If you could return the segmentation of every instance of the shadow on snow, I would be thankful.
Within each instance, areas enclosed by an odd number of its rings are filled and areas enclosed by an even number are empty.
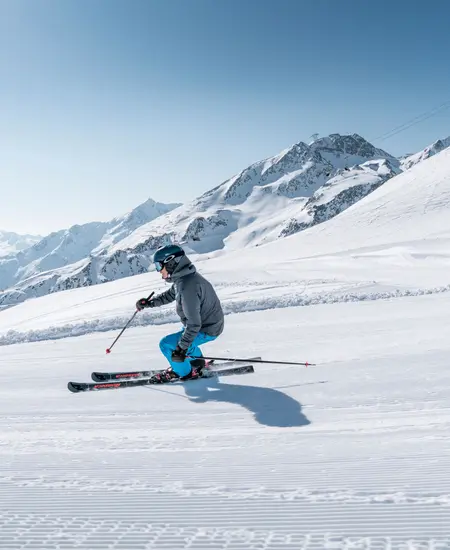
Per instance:
[[[187,396],[193,403],[220,402],[235,404],[243,407],[252,413],[256,421],[262,425],[273,427],[296,427],[310,425],[310,420],[303,414],[301,403],[277,389],[237,384],[224,383],[215,378],[206,378],[191,384],[187,383],[182,386]]]

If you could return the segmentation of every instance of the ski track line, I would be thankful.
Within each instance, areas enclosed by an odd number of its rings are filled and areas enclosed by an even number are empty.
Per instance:
[[[8,514],[0,517],[0,525],[4,527],[10,525],[14,527],[19,526],[20,532],[15,536],[6,532],[0,544],[0,548],[32,548],[63,549],[76,548],[92,550],[110,548],[128,550],[164,548],[188,548],[192,550],[209,549],[242,549],[275,550],[280,549],[313,550],[337,548],[375,550],[387,549],[392,550],[423,549],[443,550],[449,548],[450,541],[448,537],[434,537],[430,540],[400,536],[357,536],[327,533],[323,535],[315,533],[305,535],[298,531],[286,533],[266,528],[254,529],[227,527],[207,527],[173,526],[156,522],[150,523],[137,521],[121,522],[106,520],[93,521],[83,518],[73,518],[62,521],[60,517],[56,517],[28,514]]]
[[[317,448],[292,455],[292,449],[278,451],[274,441],[282,436],[278,433],[265,437],[274,438],[267,453],[258,456],[258,469],[254,470],[254,455],[259,446],[221,451],[219,458],[212,448],[198,446],[196,452],[180,456],[184,438],[175,437],[171,442],[177,452],[137,452],[130,454],[120,448],[121,440],[115,448],[105,448],[103,442],[86,449],[82,439],[77,440],[83,452],[68,457],[55,452],[55,447],[43,445],[40,453],[11,456],[0,451],[0,550],[63,549],[99,550],[212,549],[379,550],[449,550],[450,501],[449,450],[435,442],[436,448],[412,446],[415,452],[408,454],[403,446],[376,450],[375,457],[370,444],[366,449],[355,441],[351,444],[354,452],[337,444],[330,455],[316,456]],[[111,420],[105,428],[118,433],[127,426]],[[204,438],[210,444],[222,438],[214,434]],[[77,438],[77,423],[66,435]],[[53,443],[63,443],[61,434]],[[292,448],[302,449],[301,441]]]
[[[225,315],[248,312],[261,311],[272,309],[339,303],[382,300],[406,297],[446,293],[450,291],[450,284],[426,289],[397,289],[393,291],[365,292],[337,291],[329,293],[320,292],[306,297],[304,291],[296,292],[289,291],[289,285],[285,285],[289,293],[285,295],[273,296],[264,296],[259,298],[241,299],[228,298],[223,300],[223,308]],[[97,319],[26,331],[9,330],[0,336],[0,346],[48,340],[53,340],[80,336],[95,332],[106,332],[121,329],[129,319],[124,317],[116,317],[112,318]],[[144,312],[134,320],[133,326],[139,326],[158,325],[179,322],[178,316],[171,310],[166,309],[158,312]]]

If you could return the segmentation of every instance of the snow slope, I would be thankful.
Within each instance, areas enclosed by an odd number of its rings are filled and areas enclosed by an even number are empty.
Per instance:
[[[67,379],[87,380],[92,370],[163,366],[157,347],[159,338],[179,325],[131,329],[108,357],[103,354],[115,333],[0,348],[0,548],[5,550],[34,548],[125,549],[293,549],[449,549],[450,499],[448,431],[450,427],[448,355],[450,344],[447,334],[450,306],[449,295],[271,310],[231,316],[222,340],[208,345],[208,352],[318,361],[318,367],[305,368],[257,366],[255,374],[168,387],[142,388],[73,396],[66,389]]]
[[[198,258],[198,268],[214,281],[227,309],[226,330],[220,339],[205,346],[204,351],[213,354],[316,362],[315,368],[257,365],[255,374],[175,385],[73,395],[66,390],[67,380],[87,381],[92,370],[116,370],[166,366],[157,346],[161,336],[179,329],[171,306],[137,315],[134,326],[125,332],[110,355],[103,353],[133,312],[136,299],[164,286],[153,272],[83,289],[75,289],[31,300],[0,313],[1,344],[0,355],[0,549],[63,548],[126,550],[173,548],[188,549],[341,550],[448,550],[450,546],[449,405],[450,299],[448,274],[450,222],[450,151],[446,150],[392,179],[333,219],[271,244]]]
[[[328,222],[311,228],[299,235],[295,235],[276,243],[269,243],[262,250],[250,249],[246,252],[246,259],[251,264],[263,264],[266,257],[276,254],[285,261],[301,260],[301,263],[323,259],[328,262],[336,260],[343,256],[352,261],[364,257],[370,262],[415,268],[425,259],[429,262],[436,261],[446,263],[450,229],[450,148],[447,149],[388,181],[381,187]],[[231,265],[239,253],[231,252],[227,256],[227,263]]]
[[[440,152],[446,148],[450,147],[450,137],[446,138],[447,139],[438,140],[421,151],[417,153],[403,157],[400,162],[402,170],[408,170],[413,166]]]
[[[399,172],[387,159],[369,161],[348,169],[331,179],[317,190],[306,202],[301,212],[295,218],[291,218],[281,231],[280,236],[287,236],[324,222],[332,218],[372,192],[389,179],[395,176]]]

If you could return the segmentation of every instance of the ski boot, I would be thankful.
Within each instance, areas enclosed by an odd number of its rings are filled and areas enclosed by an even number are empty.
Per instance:
[[[172,367],[169,367],[165,370],[161,372],[155,373],[151,378],[151,384],[163,384],[170,383],[177,380],[184,381],[196,379],[202,377],[204,370],[199,367],[191,366],[191,372],[185,376],[181,377],[173,371]]]
[[[202,365],[196,366],[195,362],[199,360],[193,360],[195,361],[191,361],[191,372],[189,373],[185,376],[180,378],[180,380],[184,381],[196,379],[201,378],[203,375],[204,369],[205,367],[200,366]]]
[[[169,383],[176,380],[180,379],[180,377],[173,371],[172,367],[168,367],[166,370],[156,373],[150,378],[152,384],[162,384]]]
[[[210,365],[212,365],[213,361],[208,361],[202,358],[198,358],[190,361],[191,368],[191,372],[187,375],[179,379],[183,381],[195,379],[200,378],[205,378],[213,376],[212,372],[209,368]]]
[[[208,368],[212,365],[213,361],[206,361],[206,360],[202,358],[198,358],[191,361],[190,360],[191,368],[191,374],[195,371],[197,371],[198,375],[197,377],[207,377],[211,376],[211,372]]]

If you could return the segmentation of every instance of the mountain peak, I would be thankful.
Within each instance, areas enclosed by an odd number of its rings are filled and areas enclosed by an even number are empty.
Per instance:
[[[319,138],[312,142],[310,146],[312,150],[330,150],[339,152],[350,156],[369,157],[390,158],[395,162],[394,157],[385,151],[377,148],[360,135],[356,133],[349,135],[342,135],[338,133],[334,133],[322,138]]]
[[[444,139],[439,139],[434,142],[429,148],[435,150],[433,151],[439,152],[445,149],[450,146],[450,137],[448,137]]]
[[[417,153],[411,155],[405,156],[400,158],[400,162],[402,170],[408,170],[415,165],[439,153],[450,146],[450,137],[443,139],[439,139],[434,142],[433,143]]]
[[[167,204],[154,201],[151,197],[144,202],[140,204],[120,218],[115,218],[113,226],[109,232],[110,236],[114,235],[113,242],[115,243],[124,238],[139,227],[171,211],[181,205],[181,203],[171,203]]]
[[[120,219],[130,219],[134,216],[138,215],[154,216],[155,214],[160,215],[169,211],[181,205],[181,203],[161,203],[156,201],[151,198],[149,198],[130,211],[126,214]]]

